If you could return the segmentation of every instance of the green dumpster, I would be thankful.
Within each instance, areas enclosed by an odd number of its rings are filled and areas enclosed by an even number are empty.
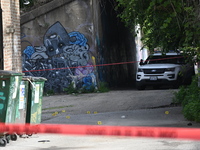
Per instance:
[[[20,84],[19,95],[19,99],[18,103],[16,107],[16,118],[15,123],[26,123],[26,120],[27,106],[28,93],[29,87],[29,78],[24,77],[23,76]]]
[[[24,74],[11,71],[0,70],[0,122],[9,123],[15,123],[16,115],[16,107],[18,103],[19,99],[19,88],[22,77],[22,75]]]
[[[33,124],[37,124],[41,123],[42,104],[43,94],[44,82],[45,84],[46,79],[42,77],[30,77],[29,86],[28,98],[27,105],[26,124],[27,123]]]

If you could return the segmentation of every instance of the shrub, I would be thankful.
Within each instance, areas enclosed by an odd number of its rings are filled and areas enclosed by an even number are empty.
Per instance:
[[[180,104],[182,104],[182,102],[186,96],[187,94],[187,88],[185,86],[181,86],[179,89],[179,91],[174,93],[175,97],[173,99],[173,103]]]
[[[183,109],[183,114],[185,118],[191,121],[193,121],[200,122],[200,102],[198,101],[195,101],[191,102],[186,105],[185,106]]]
[[[173,102],[176,103],[180,104],[184,106],[188,104],[191,101],[198,99],[199,90],[197,76],[195,76],[192,81],[191,85],[187,86],[181,86],[179,89],[179,91],[174,93],[175,97],[174,96]]]
[[[183,99],[183,100],[181,104],[183,105],[183,107],[187,105],[187,104],[191,102],[196,101],[199,99],[199,91],[198,82],[198,78],[199,77],[195,76],[192,81],[191,85],[188,86],[186,90],[186,94],[184,98]]]
[[[174,102],[177,103],[181,104],[183,108],[183,114],[186,119],[193,121],[200,122],[200,88],[198,86],[198,76],[195,76],[192,81],[191,85],[190,85],[187,87],[180,87],[179,91],[175,93],[175,95]]]

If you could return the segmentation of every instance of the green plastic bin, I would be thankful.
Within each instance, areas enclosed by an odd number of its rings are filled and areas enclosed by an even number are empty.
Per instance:
[[[45,84],[46,79],[42,77],[30,77],[29,86],[28,98],[27,105],[26,124],[27,123],[33,124],[37,124],[41,123],[42,104],[43,94],[44,82]]]
[[[26,123],[26,120],[27,106],[29,85],[29,78],[24,77],[23,76],[20,84],[19,95],[19,99],[16,110],[16,118],[15,123]]]
[[[22,77],[22,75],[24,74],[11,71],[0,70],[0,122],[9,123],[15,123],[16,115],[16,107],[18,103],[19,99],[19,88]]]

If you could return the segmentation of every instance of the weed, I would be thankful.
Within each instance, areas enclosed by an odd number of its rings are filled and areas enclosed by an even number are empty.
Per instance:
[[[64,90],[67,94],[78,93],[78,90],[75,88],[73,83],[70,83],[67,88],[64,89]]]
[[[98,91],[102,93],[107,92],[109,92],[108,84],[105,82],[99,82],[99,84]]]
[[[43,96],[47,96],[54,95],[56,93],[52,90],[50,90],[45,92],[44,91]]]
[[[99,86],[97,89],[96,86],[92,85],[88,87],[85,86],[79,89],[75,88],[73,83],[69,84],[69,86],[63,90],[68,94],[73,94],[77,95],[75,94],[86,93],[94,93],[98,92],[102,93],[110,91],[109,90],[108,86],[106,82],[99,82]]]
[[[95,93],[97,91],[94,85],[89,86],[91,87],[83,87],[81,90],[80,88],[80,93]]]

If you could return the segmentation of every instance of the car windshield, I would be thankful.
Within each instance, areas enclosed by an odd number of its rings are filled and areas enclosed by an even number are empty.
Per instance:
[[[150,64],[159,64],[163,63],[161,64],[165,63],[164,64],[168,63],[173,64],[184,64],[185,62],[183,56],[177,55],[160,55],[158,56],[150,56],[147,58],[147,62],[145,63]]]

